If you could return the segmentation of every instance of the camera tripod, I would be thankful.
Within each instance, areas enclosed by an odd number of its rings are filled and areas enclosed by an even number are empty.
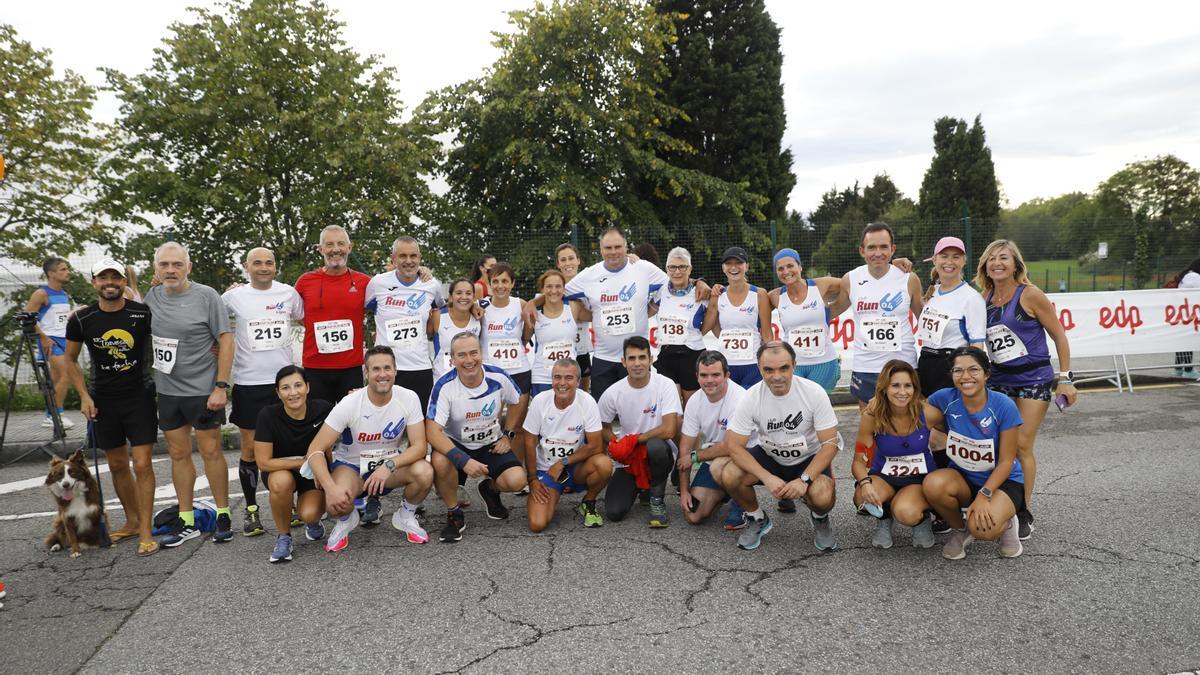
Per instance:
[[[61,445],[63,456],[67,455],[66,434],[58,408],[48,364],[36,358],[38,336],[34,327],[37,315],[21,312],[14,317],[21,324],[21,341],[14,350],[12,360],[13,368],[8,391],[3,426],[0,430],[0,450],[4,447],[8,424],[16,389],[22,354],[26,355],[34,373],[36,382],[44,401],[45,407],[53,423],[53,437],[48,441],[19,455],[7,464],[12,464],[36,452],[40,451],[52,458],[59,456],[50,449],[56,444]]]

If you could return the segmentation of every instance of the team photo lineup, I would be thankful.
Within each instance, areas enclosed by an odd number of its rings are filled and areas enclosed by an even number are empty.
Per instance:
[[[944,558],[962,560],[976,541],[980,553],[1018,558],[1032,532],[1036,436],[1051,402],[1063,409],[1076,402],[1067,337],[1046,294],[1030,282],[1016,242],[992,241],[971,270],[960,239],[944,236],[929,253],[934,272],[928,289],[895,252],[894,232],[881,221],[862,228],[861,265],[841,277],[806,278],[801,253],[787,247],[773,254],[771,289],[750,283],[746,250],[733,245],[720,256],[723,279],[695,279],[690,252],[677,246],[665,254],[663,267],[632,254],[622,230],[609,227],[598,236],[601,260],[589,265],[569,242],[547,252],[548,268],[522,270],[483,254],[468,274],[445,285],[423,266],[419,241],[402,235],[392,244],[388,269],[373,276],[350,268],[352,240],[342,227],[326,227],[316,245],[324,264],[290,284],[278,280],[274,252],[255,247],[243,257],[247,282],[222,292],[191,280],[188,249],[166,241],[154,251],[152,286],[141,298],[131,266],[106,258],[90,269],[96,300],[72,313],[66,295],[43,302],[38,330],[60,387],[74,386],[89,425],[87,442],[105,455],[125,520],[109,528],[112,542],[135,538],[140,557],[204,536],[219,544],[234,538],[227,464],[220,439],[227,404],[240,435],[241,531],[248,537],[275,531],[269,562],[292,560],[295,528],[333,554],[348,548],[356,528],[376,526],[385,518],[411,544],[459,542],[467,530],[466,506],[477,499],[488,519],[509,519],[505,500],[524,499],[529,531],[542,532],[556,519],[578,518],[587,529],[632,519],[655,529],[681,518],[720,544],[755,550],[776,524],[759,499],[769,493],[779,513],[807,512],[816,551],[839,546],[830,514],[838,502],[831,462],[839,452],[853,452],[851,509],[876,520],[870,545],[886,550],[901,533],[914,547],[931,548],[940,534]],[[859,405],[858,429],[839,426],[829,397],[843,370],[830,339],[829,322],[848,309],[856,322],[849,391]],[[46,544],[75,556],[102,536],[86,519],[100,512],[62,508]],[[151,456],[160,429],[166,440],[179,513],[155,514]],[[86,461],[82,453],[53,462],[47,483],[60,505],[68,504]],[[216,520],[206,526],[197,520],[192,435],[212,492]],[[512,296],[519,275],[537,281],[534,299]],[[46,274],[70,274],[65,260],[50,259]],[[303,327],[302,359],[294,358],[293,333]],[[92,366],[86,381],[78,356],[86,349]],[[269,521],[258,500],[260,486],[268,492]]]

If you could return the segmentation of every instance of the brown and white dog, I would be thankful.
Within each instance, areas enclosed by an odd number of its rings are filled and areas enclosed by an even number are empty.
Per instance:
[[[51,552],[56,552],[66,548],[70,548],[70,558],[80,557],[82,547],[100,547],[102,535],[101,525],[107,523],[97,481],[87,466],[85,456],[80,448],[67,460],[55,458],[50,461],[49,470],[45,483],[57,503],[58,511],[53,523],[53,529],[45,541]]]

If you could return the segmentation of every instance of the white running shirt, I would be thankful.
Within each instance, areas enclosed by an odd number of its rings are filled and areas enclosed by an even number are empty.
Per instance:
[[[863,265],[849,272],[850,287],[849,294],[855,325],[854,351],[852,368],[854,372],[879,373],[888,360],[901,359],[916,368],[917,356],[914,337],[910,320],[911,299],[908,289],[909,275],[890,264],[884,278],[876,279],[869,273],[867,265]]]
[[[538,311],[534,331],[535,352],[531,354],[532,366],[532,384],[550,384],[553,364],[561,358],[575,358],[577,354],[575,348],[578,329],[569,305],[564,305],[562,312],[557,318],[551,318]]]
[[[753,385],[739,404],[728,426],[729,431],[748,436],[756,431],[759,436],[759,443],[768,456],[784,466],[796,465],[816,454],[820,447],[816,432],[837,427],[837,419],[827,394],[820,385],[794,375],[788,393],[782,397],[776,397],[764,381]]]
[[[515,297],[510,297],[506,307],[499,307],[490,303],[485,303],[481,340],[481,346],[486,364],[501,368],[511,375],[530,371],[523,335],[524,326],[521,309],[521,301]]]
[[[777,310],[780,322],[781,338],[791,344],[796,353],[796,365],[812,365],[825,363],[837,358],[829,334],[829,312],[814,280],[808,279],[806,297],[798,304],[792,301],[785,286],[779,289]]]
[[[427,323],[430,311],[435,310],[444,303],[441,283],[435,279],[425,282],[418,278],[410,283],[402,282],[396,272],[386,272],[374,276],[368,284],[365,298],[367,311],[374,312],[376,333],[375,345],[389,345],[394,351],[397,371],[411,371],[430,370],[432,366]]]
[[[587,432],[600,432],[602,427],[597,404],[590,394],[577,389],[573,403],[564,410],[557,407],[554,402],[555,392],[551,390],[541,393],[533,399],[523,425],[524,430],[538,440],[537,453],[537,470],[545,471],[554,463],[567,458],[585,444]]]
[[[466,327],[458,327],[450,316],[448,307],[443,307],[440,312],[438,332],[433,336],[434,359],[433,364],[433,375],[435,381],[452,368],[450,361],[450,345],[454,336],[462,332],[468,332],[478,337],[480,333],[480,325],[473,315],[468,314],[468,321]]]
[[[634,335],[649,338],[648,313],[648,302],[669,280],[664,272],[649,262],[639,260],[635,262],[627,262],[617,271],[609,271],[602,262],[589,266],[566,284],[566,300],[583,300],[592,312],[592,323],[595,339],[594,358],[614,363],[620,363],[624,339]]]
[[[377,407],[369,400],[367,387],[360,389],[348,395],[336,404],[324,421],[324,425],[342,434],[334,452],[334,460],[358,466],[363,453],[379,453],[381,457],[393,456],[408,447],[406,431],[408,424],[423,424],[419,399],[415,392],[393,384],[390,401],[384,407]]]
[[[293,363],[292,347],[293,337],[291,322],[303,320],[303,303],[293,286],[273,280],[270,289],[260,290],[250,285],[243,285],[225,292],[221,297],[227,311],[234,321],[235,347],[232,375],[233,383],[240,385],[255,385],[274,384],[276,373],[282,368]]]
[[[463,384],[456,370],[449,371],[435,382],[431,395],[427,417],[443,427],[448,437],[464,448],[473,450],[489,446],[501,438],[501,415],[502,403],[516,404],[520,397],[515,383],[510,376],[501,369],[484,364],[484,378],[478,387],[470,388]]]
[[[726,395],[715,403],[710,401],[703,391],[698,391],[690,397],[685,407],[682,424],[682,435],[692,437],[703,436],[702,441],[704,445],[719,443],[723,441],[728,425],[739,405],[748,392],[734,380],[729,380]],[[757,431],[752,431],[746,447],[758,445]]]
[[[965,281],[955,288],[943,293],[940,284],[926,303],[918,322],[917,337],[923,346],[932,349],[948,349],[966,346],[972,342],[984,342],[986,338],[986,328],[987,320],[984,300],[980,294]]]
[[[619,420],[621,436],[646,432],[660,425],[664,416],[672,413],[681,414],[680,398],[675,383],[665,376],[652,372],[648,383],[638,390],[630,386],[628,378],[624,378],[610,386],[603,394],[598,403],[602,422],[611,424],[614,420]]]

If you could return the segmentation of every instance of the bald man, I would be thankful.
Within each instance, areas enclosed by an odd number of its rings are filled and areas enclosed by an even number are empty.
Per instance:
[[[233,334],[220,295],[210,287],[189,280],[192,265],[186,248],[175,242],[166,242],[154,252],[155,277],[161,282],[147,293],[144,303],[151,308],[154,381],[158,395],[158,422],[167,442],[172,468],[172,479],[179,502],[179,521],[173,532],[159,541],[162,546],[173,548],[202,535],[196,526],[193,505],[196,470],[192,456],[192,435],[193,429],[217,510],[216,528],[213,535],[214,542],[228,542],[232,537],[228,492],[228,469],[221,447],[220,428],[225,421],[225,408],[233,355]]]
[[[285,366],[292,365],[292,323],[303,319],[303,305],[295,289],[289,285],[276,280],[277,271],[275,255],[270,249],[260,247],[249,250],[243,264],[250,283],[227,291],[221,298],[234,326],[235,346],[232,373],[233,384],[231,421],[240,428],[241,456],[239,463],[239,480],[245,499],[243,530],[244,536],[256,536],[264,533],[256,500],[259,472],[254,457],[254,432],[259,412],[263,407],[278,402],[274,385],[276,373]]]

